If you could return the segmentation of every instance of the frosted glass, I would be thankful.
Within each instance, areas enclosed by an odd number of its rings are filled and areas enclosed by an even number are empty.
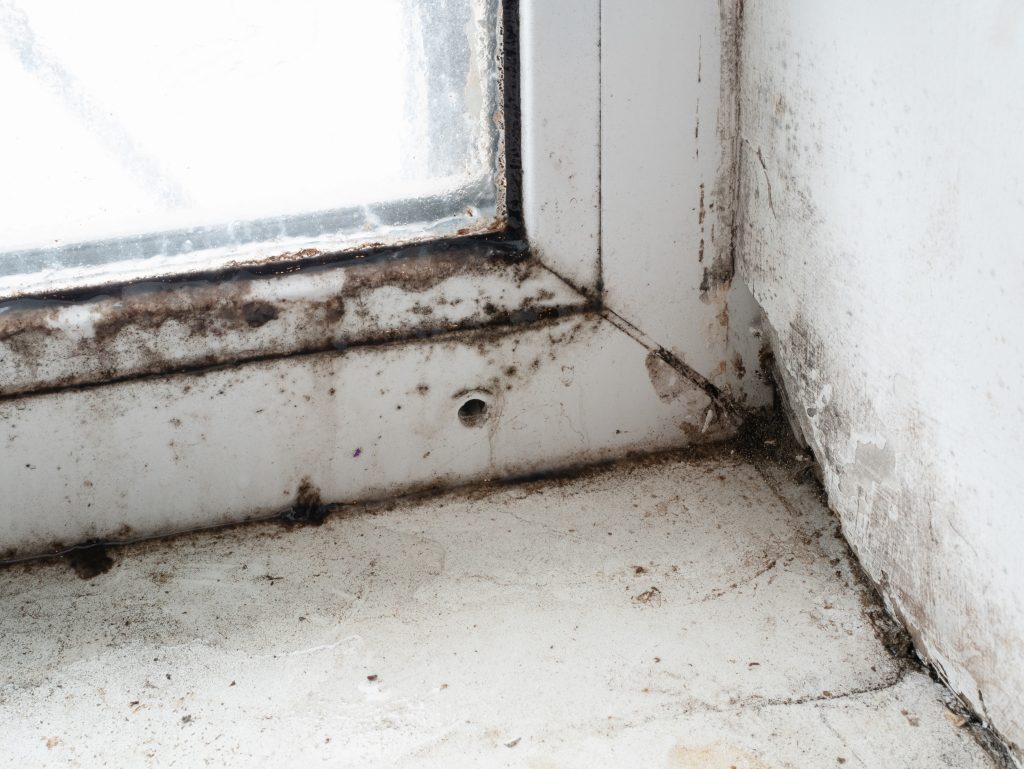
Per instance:
[[[0,293],[204,270],[312,249],[327,251],[486,230],[497,222],[502,206],[502,119],[499,89],[499,0],[180,0],[158,3],[130,1],[0,0]]]

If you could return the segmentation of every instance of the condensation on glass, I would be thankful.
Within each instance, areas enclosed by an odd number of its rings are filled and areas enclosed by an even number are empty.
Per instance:
[[[0,0],[0,281],[0,296],[202,271],[281,258],[491,231],[501,226],[504,213],[503,124],[501,95],[500,0],[181,0],[149,4],[128,0]]]

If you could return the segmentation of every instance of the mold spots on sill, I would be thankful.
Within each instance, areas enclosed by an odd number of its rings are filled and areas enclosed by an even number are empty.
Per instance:
[[[307,476],[301,481],[298,490],[296,500],[293,506],[280,515],[280,521],[291,524],[304,524],[317,526],[321,525],[333,509],[332,505],[323,503],[320,491]]]
[[[65,560],[79,578],[86,580],[90,580],[109,571],[115,563],[108,553],[105,545],[101,542],[93,541],[72,549],[61,556]]]

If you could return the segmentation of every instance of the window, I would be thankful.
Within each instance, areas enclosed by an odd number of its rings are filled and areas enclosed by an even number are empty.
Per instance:
[[[602,316],[600,8],[596,0],[370,0],[288,4],[286,13],[269,4],[176,4],[172,11],[97,0],[86,15],[49,0],[0,0],[0,78],[21,83],[63,120],[6,120],[2,163],[37,153],[22,177],[0,174],[0,481],[1,559],[101,538],[143,536],[276,514],[304,499],[354,500],[604,457],[637,446],[676,445],[681,423],[705,425],[704,395],[663,399],[649,386],[649,349]],[[233,153],[240,178],[205,172],[222,187],[220,210],[151,210],[152,218],[103,217],[114,198],[62,189],[68,169],[101,168],[118,180],[128,172],[100,136],[88,135],[93,154],[56,156],[57,142],[36,141],[48,131],[81,131],[81,112],[107,126],[120,126],[160,171],[219,161],[218,150]],[[191,157],[170,139],[162,145],[124,118],[140,100],[159,112],[172,103],[169,79],[191,55],[194,94],[179,92],[175,120],[204,153]],[[376,140],[416,154],[414,183],[367,170],[349,192],[334,184],[357,178],[354,168],[402,167],[392,152],[380,150],[378,166],[367,165]],[[241,99],[205,82],[227,55],[256,81]],[[122,123],[113,123],[101,79],[68,53],[76,51],[114,81]],[[337,13],[361,11],[371,5],[357,32],[339,25]],[[8,214],[35,194],[37,220]],[[75,86],[78,114],[61,102],[67,82]],[[91,207],[100,213],[91,230],[75,218]],[[347,228],[322,223],[347,211],[355,223]],[[197,31],[171,17],[183,15],[218,32]],[[387,82],[411,98],[381,100]],[[404,115],[397,128],[380,117],[391,108]],[[394,132],[424,136],[424,145],[396,140]],[[206,39],[202,57],[181,39]],[[379,62],[389,44],[401,64]],[[340,146],[351,128],[359,152]],[[293,72],[287,92],[272,78]],[[626,410],[616,393],[630,392]],[[159,50],[178,45],[181,57]]]
[[[192,273],[285,258],[495,231],[504,221],[503,114],[501,94],[500,0],[299,0],[295,2],[200,0],[155,4],[107,0],[76,6],[59,0],[0,2],[0,82],[4,83],[5,120],[0,121],[0,297]]]

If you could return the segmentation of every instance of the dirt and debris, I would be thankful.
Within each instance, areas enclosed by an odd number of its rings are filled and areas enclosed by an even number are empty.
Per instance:
[[[633,465],[648,466],[681,461],[702,462],[738,454],[748,459],[769,459],[786,454],[778,434],[781,423],[763,414],[752,416],[733,440],[656,453],[630,453],[623,457],[600,462],[567,465],[542,471],[531,471],[456,488],[431,482],[406,490],[401,496],[362,501],[357,504],[324,501],[320,490],[307,477],[299,486],[294,503],[283,511],[253,516],[245,521],[202,528],[161,537],[138,538],[126,530],[123,537],[101,542],[90,541],[78,547],[54,543],[49,552],[32,558],[20,558],[13,553],[0,560],[0,567],[32,567],[53,558],[76,559],[79,552],[106,553],[116,548],[128,547],[145,549],[163,547],[170,540],[185,541],[191,538],[215,536],[242,527],[255,527],[274,523],[318,525],[331,515],[368,515],[406,505],[414,505],[425,499],[447,494],[482,500],[511,486],[520,486],[527,493],[541,493],[549,485],[561,486],[580,478],[596,477],[614,468]],[[264,536],[276,536],[269,528]],[[170,579],[169,575],[158,575],[160,580]]]
[[[741,354],[737,352],[734,356],[733,361],[733,367],[736,374],[739,379],[744,379],[746,372],[746,368]]]
[[[278,318],[279,312],[276,306],[266,301],[250,301],[242,305],[242,316],[251,328],[258,328],[270,321]]]
[[[649,605],[662,606],[664,601],[661,590],[654,585],[647,590],[633,597],[632,602],[639,605]]]
[[[292,507],[280,515],[280,519],[286,523],[297,524],[321,525],[335,506],[323,502],[319,489],[313,485],[309,478],[304,478],[300,483],[297,493],[296,500]]]
[[[906,629],[888,614],[884,607],[879,591],[859,566],[851,552],[850,563],[856,577],[862,586],[861,600],[862,612],[870,624],[879,642],[894,659],[902,660],[915,667],[921,667],[921,662],[916,656],[911,636]]]
[[[306,267],[298,275],[242,275],[233,280],[161,282],[129,286],[93,297],[8,300],[0,305],[0,355],[7,355],[9,366],[0,395],[8,397],[27,392],[42,393],[78,386],[186,371],[199,371],[217,365],[339,349],[338,328],[343,321],[358,317],[360,331],[347,330],[343,346],[387,343],[409,338],[413,328],[417,338],[491,326],[533,322],[583,310],[586,300],[555,307],[553,291],[542,287],[549,271],[520,247],[473,243],[443,248],[422,246],[344,263],[331,281],[338,289],[315,301],[294,290],[277,299],[274,281],[310,281],[318,293],[336,266]],[[435,311],[435,305],[457,305],[461,299],[432,294],[429,302],[416,302],[403,322],[375,317],[370,299],[378,289],[393,289],[421,295],[457,276],[489,276],[522,288],[527,282],[535,282],[516,299],[496,299],[476,308],[471,301],[455,320]]]
[[[653,385],[661,400],[671,400],[681,392],[681,385],[685,382],[704,391],[711,401],[714,419],[721,425],[735,425],[741,421],[743,416],[741,409],[725,392],[670,351],[663,348],[657,348],[649,352],[646,361],[647,369]],[[675,373],[671,376],[667,375],[668,369]]]
[[[735,271],[734,264],[731,259],[728,260],[717,258],[709,266],[704,268],[699,289],[702,300],[709,303],[716,293],[727,291],[731,284]]]
[[[113,567],[114,561],[107,552],[107,547],[104,543],[93,540],[82,545],[71,549],[61,556],[69,564],[77,576],[84,580],[89,580],[107,572]]]

